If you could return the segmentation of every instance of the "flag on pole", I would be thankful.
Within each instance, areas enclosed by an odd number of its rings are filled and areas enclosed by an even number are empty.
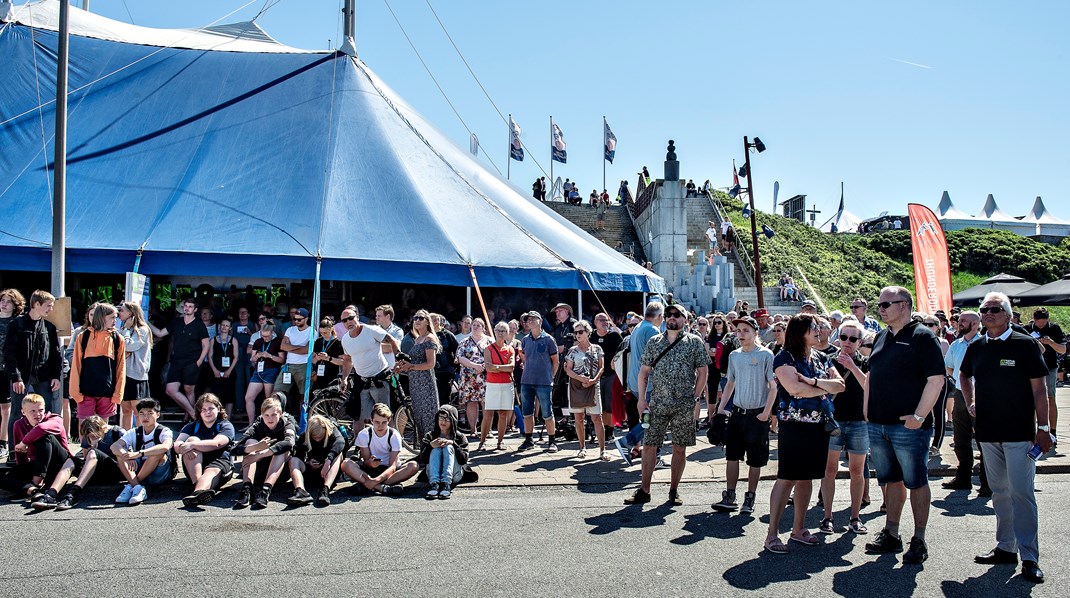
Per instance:
[[[472,133],[470,137],[470,151],[473,156],[478,156],[479,142],[476,134]]]
[[[509,119],[510,127],[510,158],[517,161],[524,161],[524,150],[520,141],[521,129],[518,124],[514,121],[510,115]]]
[[[617,141],[615,136],[604,118],[604,142],[605,160],[612,164],[614,158],[616,145]]]
[[[738,172],[734,159],[732,160],[733,167],[733,186],[739,186],[740,184]]]
[[[563,137],[563,133],[558,125],[551,120],[552,144],[551,150],[552,160],[562,163],[567,163],[566,143]]]

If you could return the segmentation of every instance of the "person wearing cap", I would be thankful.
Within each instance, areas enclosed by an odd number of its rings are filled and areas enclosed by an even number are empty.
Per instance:
[[[736,492],[741,460],[745,459],[749,467],[748,486],[740,513],[753,513],[757,487],[763,467],[769,463],[769,446],[770,418],[777,393],[773,366],[774,356],[770,350],[756,343],[759,325],[752,317],[743,317],[734,322],[741,347],[728,354],[729,362],[727,380],[717,411],[729,417],[725,435],[725,452],[727,461],[726,488],[722,493],[722,500],[712,506],[716,511],[729,512],[737,510]]]
[[[639,424],[641,410],[638,406],[640,401],[639,386],[638,382],[641,365],[640,360],[649,341],[660,332],[660,328],[664,320],[664,305],[659,301],[650,301],[645,308],[644,317],[632,330],[628,338],[628,358],[626,387],[628,392],[626,396],[626,407],[629,411],[629,423],[632,429],[625,438],[624,443],[629,446],[637,446],[642,440],[643,429]],[[632,412],[636,417],[633,423]]]
[[[573,316],[573,309],[567,303],[558,303],[551,311],[554,317],[552,332],[553,339],[557,345],[559,361],[563,359],[564,355],[575,343],[574,327],[577,321]],[[563,368],[559,368],[555,376],[552,394],[552,405],[559,407],[568,407],[568,377],[565,373]]]
[[[303,407],[303,397],[305,390],[306,373],[309,354],[309,347],[312,337],[312,330],[308,321],[310,314],[306,308],[302,307],[296,309],[291,317],[291,326],[286,329],[281,341],[281,349],[286,352],[286,360],[275,386],[276,391],[285,393],[288,398],[285,405],[286,412],[296,417]]]
[[[710,361],[703,341],[698,336],[684,331],[689,314],[681,305],[670,305],[664,309],[666,321],[666,332],[653,337],[646,344],[640,360],[638,379],[639,412],[650,409],[650,425],[643,438],[641,487],[624,503],[639,504],[651,501],[650,485],[657,458],[656,449],[662,445],[667,431],[672,433],[673,456],[671,463],[669,502],[675,506],[683,504],[678,492],[678,486],[683,474],[686,462],[686,448],[696,444],[696,423],[693,415],[694,405],[701,398],[706,386],[707,369]],[[648,383],[653,383],[648,402],[647,393]]]
[[[542,328],[542,316],[535,310],[526,313],[524,318],[530,333],[522,339],[521,358],[524,366],[521,381],[521,407],[524,424],[525,439],[519,447],[518,451],[534,449],[533,434],[535,401],[537,396],[548,437],[547,452],[558,452],[555,435],[555,422],[551,400],[552,387],[560,363],[557,344],[552,336],[545,334]]]
[[[807,300],[803,301],[800,307],[800,313],[802,314],[817,315],[818,312],[816,303],[812,300]]]
[[[1048,311],[1044,308],[1038,308],[1033,313],[1033,321],[1025,327],[1031,336],[1038,341],[1042,348],[1043,357],[1048,370],[1046,390],[1048,399],[1048,414],[1050,419],[1051,433],[1055,437],[1057,420],[1056,393],[1058,375],[1058,364],[1060,357],[1066,353],[1066,341],[1062,330],[1058,325],[1050,322]]]
[[[758,334],[757,339],[764,345],[769,345],[776,341],[773,334],[773,329],[768,311],[764,308],[755,309],[751,315],[758,325]]]

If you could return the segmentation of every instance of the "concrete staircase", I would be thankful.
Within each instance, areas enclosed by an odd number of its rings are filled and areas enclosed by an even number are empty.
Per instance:
[[[719,232],[722,219],[717,211],[704,196],[697,198],[688,198],[687,202],[688,242],[688,247],[700,251],[707,251],[709,246],[705,232],[709,225],[709,221],[713,221]],[[737,256],[733,253],[726,256],[729,262],[735,265],[735,279],[737,288],[747,284],[748,278]]]
[[[792,316],[799,313],[801,302],[780,301],[780,291],[779,287],[774,286],[772,287],[764,287],[763,297],[766,309],[772,314],[782,314],[788,316]],[[758,304],[756,287],[741,287],[737,286],[735,289],[735,299],[749,302],[751,310],[757,309]]]
[[[605,219],[605,230],[595,230],[597,218],[597,209],[585,203],[579,206],[575,206],[561,202],[548,202],[544,204],[613,249],[618,241],[622,241],[625,249],[624,254],[630,257],[639,263],[644,263],[646,259],[641,242],[625,206],[614,205],[607,208]]]

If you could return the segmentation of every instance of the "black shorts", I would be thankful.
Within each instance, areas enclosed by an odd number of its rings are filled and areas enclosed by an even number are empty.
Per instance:
[[[96,469],[91,480],[92,482],[109,484],[117,482],[123,479],[117,462],[114,457],[98,449],[92,449],[96,456]],[[72,480],[79,476],[84,468],[85,464],[85,460],[81,455],[81,450],[70,456],[74,464],[74,468],[72,474]]]
[[[188,386],[195,386],[198,380],[200,369],[195,362],[181,363],[172,362],[169,367],[167,379],[167,384],[178,383]]]
[[[127,377],[125,383],[123,397],[122,401],[138,401],[149,396],[149,384],[148,380],[137,380]]]
[[[387,465],[371,466],[362,462],[361,465],[361,470],[371,477],[375,477],[378,476],[387,470]]]
[[[6,372],[0,367],[0,404],[10,404],[11,400],[11,388],[10,379]]]
[[[734,411],[728,421],[725,436],[725,451],[726,459],[730,461],[742,461],[746,458],[746,464],[751,467],[763,467],[767,465],[769,460],[769,435],[770,425],[769,421],[763,422],[757,419],[757,414],[744,415]]]

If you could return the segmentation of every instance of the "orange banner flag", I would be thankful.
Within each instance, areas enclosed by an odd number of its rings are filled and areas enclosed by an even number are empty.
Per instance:
[[[950,263],[946,238],[940,222],[931,210],[922,204],[908,204],[916,291],[916,310],[931,314],[941,309],[948,314],[953,304]]]

